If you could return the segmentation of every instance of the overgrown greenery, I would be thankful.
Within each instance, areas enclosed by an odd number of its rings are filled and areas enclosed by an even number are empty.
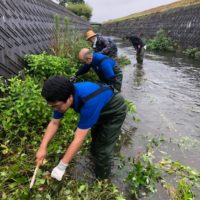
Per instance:
[[[77,15],[89,21],[92,15],[92,9],[88,4],[84,3],[70,3],[67,5],[67,9],[71,11]]]
[[[188,49],[185,49],[187,50],[183,51],[184,54],[191,58],[195,59],[200,60],[200,49],[196,48],[192,48]]]
[[[131,193],[134,198],[138,199],[140,194],[141,190],[144,190],[146,192],[155,192],[156,190],[155,186],[158,181],[160,178],[160,172],[153,163],[153,153],[151,148],[150,145],[147,149],[146,153],[143,154],[138,156],[137,158],[133,160],[132,167],[126,179],[126,180],[129,184],[131,188]]]
[[[38,149],[45,128],[52,116],[52,112],[44,100],[41,96],[41,85],[45,79],[54,74],[61,74],[69,76],[73,73],[78,65],[75,55],[82,46],[85,40],[78,36],[73,36],[69,39],[67,31],[64,35],[66,40],[59,38],[54,38],[54,41],[58,41],[54,47],[57,51],[53,52],[61,56],[49,55],[45,53],[39,55],[27,55],[26,59],[28,63],[27,69],[21,73],[24,76],[18,76],[10,79],[5,86],[3,79],[0,79],[0,92],[3,96],[0,100],[0,119],[2,123],[0,123],[0,156],[1,160],[0,171],[0,199],[6,200],[27,199],[42,199],[46,200],[53,199],[86,199],[90,200],[97,199],[104,199],[108,200],[113,199],[120,200],[124,200],[123,196],[116,187],[115,185],[105,181],[96,181],[89,185],[86,181],[74,180],[70,175],[70,170],[66,173],[63,181],[59,182],[50,178],[50,173],[53,167],[58,163],[66,148],[72,140],[74,135],[74,130],[76,127],[78,116],[70,109],[64,117],[60,129],[52,142],[48,148],[48,155],[44,166],[42,166],[38,173],[34,187],[31,192],[29,189],[30,180],[33,174],[35,163],[35,155]],[[61,41],[68,41],[69,49],[65,50]],[[83,151],[88,148],[89,136],[83,145]],[[59,26],[57,26],[55,37],[59,37],[60,33]],[[74,45],[76,49],[73,49]]]
[[[156,185],[159,181],[163,187],[167,192],[172,200],[195,200],[194,188],[199,189],[200,187],[200,172],[182,164],[180,162],[169,159],[169,156],[166,156],[166,158],[162,158],[158,163],[154,158],[154,153],[156,149],[160,146],[161,142],[164,142],[163,138],[158,139],[152,138],[147,145],[146,153],[140,154],[134,159],[130,162],[132,166],[130,171],[126,180],[130,186],[132,196],[137,199],[142,195],[147,195],[147,192],[156,192]],[[173,180],[168,182],[166,179]]]
[[[165,30],[159,30],[156,35],[153,39],[147,40],[147,49],[150,50],[167,51],[173,51],[175,50],[174,47],[172,40],[168,37],[167,36],[165,32],[163,31]]]
[[[25,80],[21,80],[19,77],[15,77],[9,80],[9,85],[1,89],[7,94],[4,98],[0,98],[0,108],[2,112],[0,113],[1,127],[1,139],[5,138],[5,137],[11,141],[16,138],[20,138],[26,136],[30,139],[29,133],[34,132],[40,132],[43,128],[49,118],[49,110],[46,106],[46,102],[44,100],[41,96],[41,87],[28,75]]]
[[[127,65],[131,64],[130,58],[129,60],[127,57],[128,56],[118,56],[117,59],[116,59],[119,64],[120,67],[123,67]]]
[[[28,62],[27,71],[30,75],[36,77],[40,79],[45,79],[53,75],[68,75],[73,74],[75,69],[73,66],[74,63],[69,59],[51,55],[48,55],[48,54],[44,52],[44,53],[37,55],[32,54],[26,55],[25,60]]]
[[[62,57],[73,60],[75,66],[77,64],[77,60],[78,52],[79,52],[81,48],[90,48],[90,46],[88,42],[77,32],[73,30],[71,31],[69,31],[68,26],[69,25],[68,18],[65,18],[64,22],[64,35],[63,32],[61,29],[61,21],[59,16],[57,15],[55,15],[54,19],[55,27],[53,41],[51,47],[52,54],[57,56]]]

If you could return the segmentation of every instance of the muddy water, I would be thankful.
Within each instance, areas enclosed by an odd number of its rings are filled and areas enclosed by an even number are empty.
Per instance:
[[[122,157],[134,157],[139,153],[143,153],[149,140],[154,139],[158,141],[162,140],[159,148],[155,149],[155,160],[159,161],[162,158],[166,156],[175,161],[177,161],[194,169],[200,170],[200,81],[200,63],[190,60],[176,54],[166,54],[150,53],[146,52],[143,66],[137,66],[135,58],[135,52],[132,46],[128,46],[128,44],[124,44],[121,40],[116,39],[119,49],[119,55],[125,55],[131,60],[131,64],[123,68],[123,80],[122,93],[125,98],[135,103],[137,107],[137,113],[133,115],[136,120],[135,122],[132,115],[128,115],[123,128],[125,131],[122,138],[122,143],[119,149]],[[131,199],[127,185],[122,181],[126,176],[129,169],[128,164],[119,169],[122,159],[116,155],[115,160],[113,182],[121,188],[127,199]],[[75,169],[76,177],[83,177],[83,170],[86,178],[90,180],[94,178],[91,168],[92,163],[87,156],[77,160],[78,164]],[[149,196],[140,199],[167,200],[170,198],[164,189],[158,185],[158,192]],[[200,195],[197,190],[195,198],[200,199]]]
[[[156,158],[158,161],[165,156],[167,156],[174,160],[198,170],[200,170],[200,93],[200,63],[187,59],[182,56],[173,54],[158,54],[146,52],[144,63],[142,67],[136,64],[134,48],[130,46],[124,46],[119,39],[118,43],[120,55],[125,55],[131,60],[131,64],[123,69],[123,73],[124,75],[122,92],[125,97],[135,103],[137,107],[137,114],[134,116],[139,119],[139,122],[134,122],[129,116],[126,122],[126,129],[130,129],[136,127],[135,131],[129,132],[124,136],[126,141],[128,141],[128,145],[121,146],[121,154],[128,156],[135,156],[140,152],[144,152],[146,145],[150,139],[154,138],[158,140],[161,139],[165,141],[160,145],[159,150],[155,152]],[[156,195],[151,196],[151,199],[170,199],[161,188],[160,188]],[[200,195],[197,191],[197,199],[200,199]]]

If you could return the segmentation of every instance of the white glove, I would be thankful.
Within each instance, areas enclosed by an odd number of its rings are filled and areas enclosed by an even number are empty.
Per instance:
[[[59,181],[61,181],[66,169],[68,165],[68,164],[63,163],[62,160],[61,160],[57,166],[53,169],[51,173],[51,177],[52,177],[58,180]]]
[[[74,81],[78,78],[76,77],[78,76],[75,75],[71,76],[69,80],[71,81],[69,82],[76,82]]]

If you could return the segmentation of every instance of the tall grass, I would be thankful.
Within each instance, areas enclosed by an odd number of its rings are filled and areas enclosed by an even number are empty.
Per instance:
[[[83,37],[80,33],[74,30],[69,30],[69,22],[67,16],[64,20],[64,26],[65,27],[61,28],[61,21],[59,16],[55,14],[54,19],[54,32],[52,41],[51,48],[52,53],[56,56],[62,57],[69,58],[76,63],[77,61],[77,55],[81,48],[88,47],[89,49],[89,44]]]

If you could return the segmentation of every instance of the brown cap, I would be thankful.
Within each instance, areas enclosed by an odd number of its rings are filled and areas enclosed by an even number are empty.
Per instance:
[[[86,40],[88,40],[92,37],[96,36],[97,35],[94,31],[90,30],[86,32],[85,37],[86,35]]]

